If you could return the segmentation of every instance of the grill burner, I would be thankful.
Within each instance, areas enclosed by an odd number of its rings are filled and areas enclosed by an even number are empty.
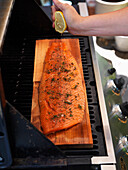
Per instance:
[[[32,94],[33,90],[33,73],[34,67],[35,45],[35,41],[38,39],[60,38],[60,36],[52,35],[44,35],[23,34],[23,29],[15,16],[17,16],[17,9],[12,16],[8,30],[5,40],[2,53],[0,56],[0,64],[5,92],[5,96],[8,102],[16,108],[26,119],[30,121],[31,113]],[[93,148],[61,148],[61,149],[68,159],[68,164],[71,165],[74,163],[77,157],[78,164],[86,164],[88,167],[91,163],[91,157],[96,156],[106,156],[106,148],[104,140],[104,135],[103,131],[101,118],[98,98],[93,67],[92,62],[90,49],[88,37],[76,37],[71,35],[67,33],[64,33],[62,38],[79,38],[80,46],[82,61],[84,77],[86,85],[88,103],[89,107],[89,111],[92,130],[93,140]],[[15,159],[21,156],[14,152],[13,155]],[[28,160],[23,154],[21,160]],[[20,168],[22,166],[19,164],[12,167]],[[14,35],[17,29],[20,36]],[[13,28],[15,24],[15,29]],[[78,160],[79,157],[79,162]]]

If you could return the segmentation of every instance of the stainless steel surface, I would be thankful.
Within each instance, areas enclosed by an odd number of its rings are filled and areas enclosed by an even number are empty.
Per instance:
[[[92,57],[94,70],[96,81],[98,94],[100,107],[101,111],[101,114],[103,126],[105,138],[107,152],[108,154],[108,156],[104,157],[100,156],[102,157],[92,157],[92,163],[95,164],[116,163],[115,155],[114,150],[112,139],[110,127],[108,118],[107,113],[106,107],[105,100],[103,92],[102,84],[100,74],[98,63],[96,56],[95,51],[93,44],[94,40],[95,42],[94,38],[90,37],[90,41],[91,47]]]
[[[102,120],[104,133],[105,138],[105,142],[108,156],[93,156],[91,160],[92,162],[92,164],[106,164],[106,166],[111,163],[115,164],[116,162],[114,150],[112,139],[110,127],[108,119],[106,107],[105,102],[103,91],[101,80],[99,68],[98,63],[96,56],[94,47],[93,43],[94,39],[91,37],[89,37],[91,51],[93,64],[96,81],[98,94],[98,95],[100,107]],[[80,14],[82,14],[82,16],[88,16],[88,13],[86,3],[83,4],[79,3],[80,9]],[[113,165],[113,168],[115,168],[115,165]],[[85,8],[82,7],[84,6]]]
[[[101,170],[116,170],[116,166],[114,165],[101,165]]]
[[[80,15],[84,17],[88,16],[88,12],[87,5],[84,1],[83,3],[81,2],[79,3],[78,3],[80,14]]]
[[[14,0],[0,0],[0,51],[2,46],[2,45],[5,33],[6,33],[6,30],[9,19],[10,14],[13,4]]]
[[[124,53],[116,50],[114,47],[114,40],[111,42],[106,39],[102,39],[98,37],[94,37],[94,41],[93,42],[95,46],[95,50],[96,56],[98,62],[100,74],[103,90],[108,117],[112,136],[113,144],[115,152],[116,160],[116,165],[117,169],[127,169],[128,167],[128,152],[127,148],[128,124],[127,113],[128,107],[127,109],[128,97],[128,71],[127,67],[128,61],[128,53]],[[117,88],[119,88],[120,92],[121,93],[114,92],[116,91],[112,89],[114,88],[107,88],[106,84],[112,80],[113,80]],[[114,68],[116,70],[115,72],[111,74],[108,70],[110,70],[110,68]],[[120,81],[117,80],[121,80],[121,87],[120,85]],[[102,43],[98,43],[101,42],[102,40]]]

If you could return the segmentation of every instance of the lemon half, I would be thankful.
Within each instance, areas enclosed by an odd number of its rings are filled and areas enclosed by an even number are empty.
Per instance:
[[[55,14],[55,30],[60,33],[62,33],[66,30],[67,26],[66,21],[62,12],[60,11],[56,11]]]

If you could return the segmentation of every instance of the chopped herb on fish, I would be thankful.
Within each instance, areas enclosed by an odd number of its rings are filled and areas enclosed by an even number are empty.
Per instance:
[[[73,117],[72,113],[71,115],[70,113],[70,117]]]
[[[66,93],[66,98],[69,98],[67,97],[72,96],[72,94]]]
[[[79,103],[78,105],[78,108],[81,109],[82,109],[82,107]]]
[[[48,91],[47,94],[51,94],[52,93]]]
[[[75,89],[79,86],[77,85],[76,85],[72,88]]]
[[[72,104],[72,102],[66,101],[63,102],[70,105]]]
[[[53,78],[52,77],[51,82],[55,81],[55,78]]]

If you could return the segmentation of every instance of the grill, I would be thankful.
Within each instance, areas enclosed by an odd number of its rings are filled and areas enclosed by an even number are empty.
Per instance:
[[[5,97],[7,101],[7,113],[5,117],[11,150],[13,163],[9,167],[10,169],[25,168],[35,168],[64,169],[77,169],[78,167],[82,169],[101,169],[101,164],[94,164],[91,162],[91,158],[97,156],[101,157],[107,156],[107,152],[103,128],[101,117],[101,113],[98,98],[97,89],[93,65],[91,49],[90,44],[89,37],[82,37],[74,36],[68,33],[64,33],[62,37],[56,33],[51,29],[49,36],[49,30],[44,32],[39,31],[32,27],[34,21],[32,20],[33,16],[30,18],[25,17],[25,12],[23,11],[28,11],[34,7],[33,15],[39,15],[41,7],[38,7],[39,4],[37,2],[30,0],[26,2],[21,0],[15,2],[10,19],[2,50],[0,57],[0,64],[5,94]],[[93,140],[93,148],[60,148],[55,146],[50,142],[33,127],[30,123],[33,86],[34,55],[35,57],[35,41],[38,39],[51,39],[53,38],[79,38],[81,55],[85,82],[86,83],[87,97],[91,124]],[[79,11],[78,4],[73,6]],[[45,140],[42,145],[40,141]],[[36,138],[37,139],[41,140],[36,142]],[[27,129],[27,126],[32,127]],[[32,142],[28,143],[30,139]],[[45,142],[45,149],[43,144],[44,144]],[[50,151],[49,148],[53,148]],[[48,23],[45,24],[48,26]],[[19,123],[18,125],[17,120]]]

